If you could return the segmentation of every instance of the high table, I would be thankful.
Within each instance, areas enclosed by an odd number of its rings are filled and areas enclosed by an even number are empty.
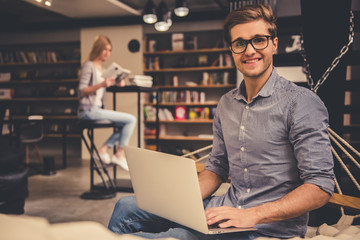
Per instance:
[[[141,123],[140,118],[141,120],[141,93],[146,92],[155,92],[156,94],[156,112],[158,112],[159,107],[158,102],[159,104],[158,93],[158,88],[154,87],[150,87],[130,86],[120,87],[116,86],[112,86],[107,88],[107,92],[112,92],[113,94],[113,110],[116,111],[116,93],[133,92],[137,93],[137,115],[138,121],[137,119],[138,124],[137,128],[138,132],[138,147],[141,147]],[[125,182],[118,181],[116,178],[116,166],[113,167],[113,172],[114,180],[116,185],[117,191],[132,191],[132,187],[130,182],[130,184]],[[156,146],[158,146],[159,126],[158,122],[159,124],[158,114],[156,114]]]
[[[157,113],[158,111],[158,99],[158,88],[154,87],[150,87],[130,86],[121,87],[115,86],[110,86],[112,87],[107,88],[107,92],[112,92],[113,94],[113,110],[116,111],[116,93],[121,92],[136,92],[137,94],[137,103],[138,133],[138,147],[141,147],[141,120],[140,122],[141,116],[141,93],[144,92],[156,92],[156,98],[157,102],[156,107]],[[157,115],[156,120],[156,131],[158,134],[158,119],[158,114],[155,115]],[[158,145],[158,138],[157,136],[156,145],[157,147]]]

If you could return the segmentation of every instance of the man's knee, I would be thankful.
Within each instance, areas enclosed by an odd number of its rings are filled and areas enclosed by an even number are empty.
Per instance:
[[[114,208],[114,213],[120,212],[124,215],[127,215],[124,213],[132,213],[138,209],[135,198],[134,196],[125,196],[127,197],[123,197],[118,200]]]
[[[124,221],[129,218],[130,214],[132,214],[138,209],[136,205],[136,201],[134,196],[129,196],[119,199],[115,206],[111,217],[109,223],[108,227],[111,231],[119,233],[123,231],[122,229],[124,225],[123,221]]]

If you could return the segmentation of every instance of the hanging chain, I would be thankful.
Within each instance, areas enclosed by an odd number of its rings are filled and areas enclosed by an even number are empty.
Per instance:
[[[303,71],[306,75],[308,84],[311,90],[316,93],[318,89],[325,81],[333,70],[339,63],[341,58],[346,54],[349,49],[350,45],[353,43],[354,33],[354,15],[352,11],[350,11],[350,21],[349,32],[348,43],[342,47],[338,56],[333,60],[331,64],[316,84],[314,87],[314,82],[310,72],[310,66],[306,56],[306,52],[305,52],[303,39],[303,35],[301,32],[301,54],[303,58],[304,62],[304,67]]]

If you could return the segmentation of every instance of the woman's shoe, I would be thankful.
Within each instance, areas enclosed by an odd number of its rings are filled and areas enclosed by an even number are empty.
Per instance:
[[[114,155],[113,155],[111,160],[112,162],[113,163],[118,165],[122,168],[127,171],[129,171],[129,170],[126,159],[127,158],[123,157],[120,159],[118,158]]]
[[[101,161],[105,164],[110,164],[111,162],[110,157],[108,153],[104,153],[106,154],[100,154]]]

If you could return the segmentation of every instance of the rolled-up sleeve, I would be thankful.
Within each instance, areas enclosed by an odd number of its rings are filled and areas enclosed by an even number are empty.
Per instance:
[[[221,121],[219,116],[222,108],[222,102],[220,101],[215,114],[213,126],[213,133],[214,137],[213,142],[213,147],[208,160],[205,168],[215,173],[221,177],[223,181],[227,181],[229,174],[229,167],[227,153],[225,143],[223,137],[222,129],[221,125]]]
[[[327,130],[329,126],[328,119],[328,113],[326,107],[317,95],[309,91],[300,91],[293,99],[290,112],[289,123],[290,127],[289,138],[294,148],[294,152],[301,180],[305,183],[310,183],[316,185],[329,194],[332,195],[334,188],[333,157],[331,151],[331,145]]]

